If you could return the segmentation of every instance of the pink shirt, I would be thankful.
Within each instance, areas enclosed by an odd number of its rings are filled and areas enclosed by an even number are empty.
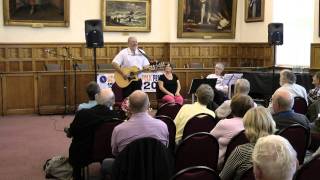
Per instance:
[[[125,148],[128,144],[137,139],[143,138],[146,137],[151,137],[156,139],[160,141],[166,146],[168,146],[169,140],[169,135],[168,131],[167,126],[163,121],[156,119],[152,118],[147,112],[143,112],[139,113],[133,114],[129,120],[118,125],[113,131],[111,141],[112,152],[115,156]]]
[[[222,168],[223,162],[224,162],[224,158],[227,146],[232,138],[233,137],[241,131],[244,130],[244,126],[243,123],[242,118],[236,117],[229,119],[224,119],[218,122],[216,126],[214,128],[210,133],[214,136],[215,136],[218,141],[219,145],[219,151],[218,168]]]

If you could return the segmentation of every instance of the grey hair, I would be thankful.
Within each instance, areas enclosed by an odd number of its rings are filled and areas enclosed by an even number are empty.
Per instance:
[[[235,91],[234,89],[235,94],[247,94],[245,95],[249,94],[250,90],[250,82],[248,80],[244,79],[240,78],[242,79],[238,79],[235,84]]]
[[[276,91],[274,96],[273,98],[275,102],[276,103],[277,103],[280,108],[284,110],[291,110],[294,104],[294,99],[293,95],[289,92],[288,91],[280,90],[281,91]],[[283,94],[284,93],[286,94]]]
[[[102,89],[99,93],[95,95],[95,98],[97,102],[97,104],[102,105],[106,105],[104,106],[110,107],[114,105],[115,101],[115,96],[113,92],[110,88],[106,88],[108,89]]]
[[[148,95],[144,92],[140,90],[135,90],[129,97],[129,108],[132,113],[136,113],[143,112],[147,111],[150,105],[149,99]]]
[[[292,84],[296,83],[296,76],[291,70],[285,69],[280,72],[280,75],[283,79],[285,84],[286,83]]]
[[[263,175],[267,179],[279,180],[283,180],[292,179],[293,176],[296,170],[297,154],[296,152],[289,142],[284,138],[278,135],[271,135],[259,138],[254,148],[252,156],[253,163],[255,168],[257,167],[261,170]]]
[[[220,62],[219,62],[215,64],[215,68],[216,67],[220,69],[224,70],[224,64]]]
[[[212,87],[207,84],[203,84],[201,85],[200,85],[196,91],[196,94],[198,102],[203,105],[206,105],[213,101],[214,96],[214,92],[212,88]]]

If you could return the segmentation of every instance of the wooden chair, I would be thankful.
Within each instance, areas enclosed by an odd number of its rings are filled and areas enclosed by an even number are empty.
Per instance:
[[[90,70],[89,69],[89,65],[87,64],[78,63],[77,66],[80,71]]]
[[[203,69],[203,63],[193,62],[195,63],[191,63],[189,64],[189,68]]]
[[[219,174],[217,172],[210,168],[205,166],[194,166],[192,167],[186,168],[176,173],[170,180],[220,180]]]
[[[59,64],[45,64],[45,70],[48,71],[60,71],[61,68]]]
[[[320,168],[320,154],[319,154],[314,157],[308,162],[302,165],[296,172],[293,179],[296,180],[318,180],[319,178],[319,173],[318,175]]]
[[[97,69],[100,70],[110,69],[114,69],[112,65],[113,64],[97,64]]]
[[[192,134],[199,132],[209,132],[214,128],[218,121],[212,116],[209,114],[203,113],[199,113],[201,114],[198,114],[189,119],[184,128],[183,133],[182,139],[183,139]]]
[[[310,131],[301,125],[297,124],[293,124],[295,125],[292,125],[279,131],[277,134],[287,139],[296,151],[297,153],[297,157],[299,161],[299,164],[303,164],[304,160],[304,159],[308,145],[309,145]]]
[[[217,168],[219,149],[219,145],[217,140],[214,136],[209,133],[205,132],[200,132],[191,135],[187,137],[178,145],[175,156],[175,168],[176,172],[177,172],[185,168],[191,167],[194,166],[206,166],[212,169],[216,170]]]

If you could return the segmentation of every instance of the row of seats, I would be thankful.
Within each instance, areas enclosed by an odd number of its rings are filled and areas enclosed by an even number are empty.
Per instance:
[[[45,70],[48,71],[60,71],[61,69],[61,65],[59,64],[45,64]],[[112,64],[97,64],[97,68],[98,70],[113,69],[113,68]],[[76,65],[76,69],[81,70],[89,70],[89,64],[83,64],[79,63],[77,64]]]

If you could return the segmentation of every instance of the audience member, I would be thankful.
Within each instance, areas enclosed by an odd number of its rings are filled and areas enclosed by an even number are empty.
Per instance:
[[[230,155],[227,160],[224,167],[220,174],[221,179],[224,180],[236,179],[240,179],[241,175],[253,166],[252,163],[252,154],[255,144],[259,138],[269,135],[273,134],[275,131],[275,124],[270,113],[265,107],[259,106],[260,107],[253,108],[247,111],[243,118],[243,121],[246,135],[249,140],[249,143],[243,144],[236,147]]]
[[[183,97],[180,94],[181,87],[180,82],[176,74],[172,73],[172,69],[173,69],[170,63],[169,63],[165,66],[164,73],[165,74],[160,75],[158,82],[160,92],[159,93],[160,98],[166,103],[177,103],[182,105],[184,100],[183,101]]]
[[[305,127],[305,128],[310,129],[310,125],[309,121],[305,115],[297,113],[295,113],[292,109],[294,102],[293,96],[289,91],[282,89],[280,89],[275,92],[272,97],[272,103],[274,114],[273,113],[273,118],[275,121],[278,129],[280,130],[294,124],[300,124]]]
[[[290,70],[285,69],[280,72],[280,76],[279,83],[281,87],[280,87],[274,92],[285,90],[283,91],[287,91],[291,93],[293,97],[303,97],[306,101],[308,104],[308,100],[306,90],[305,88],[297,84],[296,83],[296,77],[294,73]],[[272,113],[274,112],[272,107],[272,103],[270,101],[269,107]]]
[[[215,88],[220,91],[221,91],[225,94],[229,93],[228,92],[228,86],[223,83],[223,78],[222,74],[224,69],[224,67],[223,63],[216,63],[215,67],[214,72],[213,74],[210,74],[205,78],[210,79],[216,78],[217,80]]]
[[[80,171],[81,167],[85,166],[90,161],[92,148],[94,139],[94,134],[95,130],[101,123],[105,121],[116,120],[121,118],[117,112],[111,109],[114,103],[115,98],[113,93],[111,89],[102,89],[99,93],[95,95],[97,103],[97,105],[90,109],[83,109],[77,112],[76,115],[69,128],[65,128],[68,137],[72,137],[72,141],[69,150],[69,163],[73,166],[74,170],[74,177],[80,177]]]
[[[219,151],[218,168],[221,169],[224,161],[224,157],[226,150],[227,146],[232,138],[233,137],[237,134],[244,129],[243,122],[242,118],[248,110],[254,106],[254,102],[253,102],[252,98],[247,95],[237,94],[239,95],[234,96],[231,101],[231,109],[233,117],[234,118],[226,119],[222,120],[218,122],[211,132],[212,135],[215,136],[219,143]]]
[[[212,101],[214,97],[214,93],[212,87],[206,84],[202,84],[197,90],[196,92],[197,100],[198,101],[193,104],[187,104],[183,106],[182,107],[174,120],[176,127],[176,143],[177,143],[181,140],[183,133],[184,128],[189,119],[196,115],[200,113],[206,113],[211,115],[215,118],[215,113],[207,108],[206,106]]]
[[[89,109],[97,105],[97,103],[95,99],[95,95],[100,92],[100,88],[98,84],[94,81],[90,81],[92,82],[89,82],[86,89],[87,95],[89,99],[88,103],[81,103],[78,108],[78,112],[79,111],[82,109]]]
[[[135,90],[129,97],[129,109],[131,116],[129,120],[117,126],[114,130],[112,134],[111,144],[112,148],[112,153],[116,156],[120,152],[131,142],[137,139],[147,137],[151,137],[160,140],[163,144],[167,146],[169,141],[168,140],[169,136],[167,126],[165,123],[160,120],[152,118],[147,112],[149,108],[150,103],[147,94],[140,90]]]
[[[248,95],[250,90],[250,82],[248,80],[244,79],[238,79],[235,84],[234,94],[236,95],[239,94]],[[218,118],[223,119],[223,118],[227,118],[231,113],[231,109],[230,104],[231,104],[231,100],[227,100],[217,108],[215,112]],[[254,102],[254,106],[256,107],[257,106]]]
[[[308,100],[310,104],[320,99],[320,72],[318,72],[313,76],[313,80],[312,83],[315,87],[315,88],[310,90],[308,94]]]
[[[252,157],[254,170],[255,180],[292,180],[297,168],[298,164],[297,157],[297,153],[288,141],[284,138],[280,136],[276,135],[268,135],[270,136],[263,137],[258,140],[254,148]]]

